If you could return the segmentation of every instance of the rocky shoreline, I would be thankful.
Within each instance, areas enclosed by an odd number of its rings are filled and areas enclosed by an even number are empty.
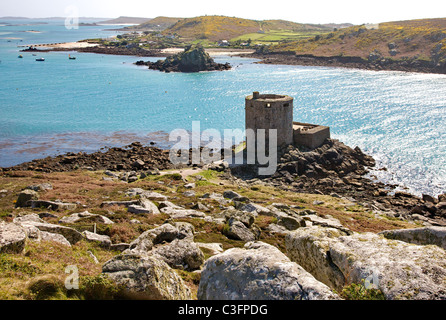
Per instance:
[[[242,184],[251,185],[261,183],[282,189],[300,193],[314,193],[349,198],[353,203],[360,203],[375,212],[386,215],[391,218],[408,219],[416,219],[433,225],[446,226],[446,194],[435,197],[425,194],[421,198],[409,193],[395,190],[397,186],[385,184],[365,177],[371,167],[375,167],[375,160],[370,156],[363,153],[359,147],[352,148],[335,139],[327,139],[323,145],[313,150],[307,150],[289,146],[280,159],[276,173],[271,176],[259,177],[256,173],[258,168],[254,166],[237,166],[231,169],[231,174]]]
[[[32,171],[48,173],[73,171],[81,169],[93,171],[102,170],[113,172],[112,176],[121,176],[123,180],[133,182],[142,177],[164,170],[183,168],[200,168],[209,167],[215,170],[225,172],[223,176],[228,180],[241,186],[248,187],[259,183],[298,193],[304,193],[340,196],[349,198],[354,203],[360,203],[367,206],[370,210],[398,219],[416,219],[427,225],[446,226],[446,194],[435,197],[425,194],[421,198],[409,193],[400,191],[394,191],[396,185],[387,185],[378,181],[373,181],[365,177],[370,168],[375,166],[375,160],[370,156],[363,153],[359,147],[352,149],[341,142],[333,139],[327,139],[323,145],[313,150],[307,150],[290,146],[283,153],[279,161],[276,172],[271,176],[257,176],[258,169],[256,165],[227,167],[220,163],[216,164],[174,165],[170,162],[169,151],[152,146],[143,146],[140,142],[135,142],[127,146],[120,148],[115,147],[89,154],[82,152],[38,159],[8,168],[0,168],[0,172],[7,173],[12,173],[16,171]],[[220,159],[223,159],[224,150],[220,150]],[[191,148],[188,153],[193,153]]]
[[[338,67],[369,70],[380,71],[384,70],[391,71],[418,72],[423,73],[446,74],[446,67],[438,67],[430,63],[432,62],[413,59],[402,60],[384,59],[377,58],[367,60],[360,57],[338,56],[330,56],[326,57],[309,55],[300,55],[289,52],[273,53],[253,53],[248,57],[259,59],[261,64],[271,64],[292,65],[313,66]]]
[[[162,170],[174,168],[170,162],[169,157],[169,151],[152,146],[143,146],[140,142],[135,142],[131,144],[120,148],[118,147],[109,148],[104,151],[99,151],[92,153],[78,152],[80,153],[69,153],[53,157],[47,157],[43,159],[37,159],[14,166],[5,168],[0,168],[0,172],[25,171],[35,171],[44,173],[73,171],[80,169],[85,169],[94,171],[99,170],[123,171],[136,169],[141,170]]]

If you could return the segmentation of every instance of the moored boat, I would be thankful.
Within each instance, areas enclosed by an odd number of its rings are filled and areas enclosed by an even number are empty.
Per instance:
[[[37,58],[36,61],[45,61],[45,59],[43,58]]]

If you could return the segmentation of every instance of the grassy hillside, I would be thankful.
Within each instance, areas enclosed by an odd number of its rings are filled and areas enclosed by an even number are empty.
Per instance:
[[[366,59],[377,57],[396,59],[416,58],[442,64],[446,63],[446,18],[441,19],[428,19],[392,22],[383,23],[373,26],[355,26],[339,30],[323,35],[318,36],[308,39],[295,41],[281,44],[271,47],[271,51],[291,51],[297,54],[311,54],[317,56],[356,56]]]
[[[334,29],[323,25],[303,24],[282,20],[266,20],[258,22],[261,28],[260,32],[251,33],[247,33],[229,40],[234,41],[240,40],[245,42],[251,39],[254,43],[265,44],[273,44],[282,41],[294,41],[312,37],[332,31]]]
[[[252,20],[220,16],[202,16],[200,17],[183,19],[179,21],[174,25],[163,32],[166,34],[178,34],[180,37],[190,39],[205,39],[213,41],[216,41],[224,39],[231,39],[237,36],[247,33],[253,33],[261,30],[259,22]]]
[[[269,41],[273,42],[283,39],[297,38],[306,33],[312,32],[318,34],[322,32],[327,32],[333,29],[325,26],[301,24],[283,20],[268,20],[258,21],[233,17],[219,16],[199,16],[201,17],[189,18],[180,20],[174,25],[164,30],[163,34],[175,34],[184,39],[198,39],[211,41],[228,40],[250,40]]]
[[[263,30],[265,31],[278,30],[302,31],[330,31],[333,29],[325,25],[311,24],[302,24],[284,20],[265,20],[260,22]]]

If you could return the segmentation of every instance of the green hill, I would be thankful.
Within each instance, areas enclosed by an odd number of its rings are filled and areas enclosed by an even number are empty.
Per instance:
[[[333,29],[322,25],[301,24],[293,22],[281,20],[267,20],[259,21],[233,17],[219,16],[201,16],[199,17],[182,19],[175,24],[163,31],[164,34],[175,34],[184,39],[191,40],[199,39],[211,41],[228,40],[235,40],[239,39],[244,40],[249,38],[253,40],[258,39],[266,35],[279,32],[285,33],[278,37],[281,38],[295,35],[296,33],[315,32],[319,33],[324,32],[328,32]]]
[[[441,18],[437,19],[426,19],[403,21],[390,22],[373,25],[367,25],[355,26],[339,30],[323,35],[319,35],[309,39],[300,40],[279,44],[271,47],[269,51],[276,52],[285,51],[294,52],[297,54],[307,54],[324,57],[331,56],[352,56],[364,58],[369,60],[374,57],[379,58],[388,58],[396,60],[410,58],[414,58],[442,64],[446,64],[446,18]]]

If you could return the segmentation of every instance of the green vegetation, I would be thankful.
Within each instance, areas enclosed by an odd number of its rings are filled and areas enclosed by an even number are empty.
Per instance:
[[[0,188],[9,190],[0,199],[0,207],[4,214],[2,219],[11,222],[13,217],[19,214],[40,213],[41,210],[28,208],[18,209],[14,207],[14,201],[21,190],[27,186],[47,182],[52,183],[53,189],[40,193],[41,200],[60,199],[70,202],[77,202],[88,207],[89,212],[103,215],[116,222],[111,225],[97,223],[97,233],[110,236],[113,243],[130,243],[145,231],[157,227],[168,220],[190,222],[195,228],[195,242],[214,243],[221,243],[224,250],[245,245],[244,241],[230,239],[224,235],[226,225],[197,218],[187,218],[171,220],[168,215],[163,213],[155,215],[145,214],[136,215],[129,213],[124,206],[116,206],[100,207],[103,201],[138,199],[138,196],[129,197],[124,194],[130,188],[140,188],[162,193],[177,205],[191,210],[199,201],[209,209],[208,215],[217,215],[221,213],[220,203],[213,198],[198,198],[205,193],[223,193],[226,189],[231,189],[263,206],[277,202],[315,211],[322,217],[329,215],[340,220],[343,225],[353,231],[366,232],[378,232],[383,230],[409,228],[414,225],[399,220],[377,219],[365,206],[347,206],[345,200],[326,195],[302,194],[283,190],[269,186],[259,185],[249,187],[238,187],[223,179],[224,173],[208,170],[191,170],[192,175],[186,177],[185,181],[177,171],[171,170],[162,175],[152,175],[128,185],[119,181],[102,181],[103,172],[79,171],[73,172],[56,172],[43,175],[37,171],[6,173],[0,176]],[[0,253],[0,299],[122,299],[133,298],[101,275],[103,264],[119,253],[105,249],[96,243],[82,240],[70,247],[54,242],[40,242],[28,241],[22,254]],[[278,222],[276,218],[260,214],[255,219],[255,223],[261,232],[259,240],[274,245],[286,254],[284,234],[269,232],[269,224]],[[66,278],[65,267],[72,265],[78,266],[80,279],[78,290],[66,290],[64,284]],[[346,297],[380,297],[358,287],[345,288]],[[196,294],[199,276],[193,273],[177,271]],[[61,217],[81,211],[77,209],[72,211],[51,211],[57,218],[45,218],[46,222],[56,223]],[[190,197],[183,195],[184,185],[190,182],[196,182],[196,196]],[[81,222],[69,226],[79,231],[90,230],[92,223]],[[313,205],[314,200],[323,200],[323,204]],[[90,252],[99,260],[98,264],[92,259]],[[210,252],[203,249],[205,256],[210,257]],[[138,223],[131,222],[136,219]]]
[[[353,56],[368,59],[372,53],[379,58],[384,58],[390,60],[401,60],[414,59],[437,63],[444,65],[446,61],[446,19],[423,19],[421,20],[414,20],[382,23],[378,25],[371,26],[367,25],[355,26],[338,30],[322,35],[317,35],[311,38],[283,43],[272,46],[270,50],[276,52],[286,51],[298,54],[310,54],[316,56]]]
[[[248,44],[249,41],[252,44],[266,44],[264,45],[276,44],[280,42],[286,42],[309,38],[318,35],[323,34],[326,32],[316,31],[301,31],[279,30],[271,30],[269,31],[260,33],[260,32],[241,35],[230,40],[232,42],[230,43],[239,41]]]
[[[140,25],[123,28],[129,33],[119,35],[114,39],[90,39],[86,41],[112,47],[124,47],[128,48],[137,47],[144,49],[161,49],[175,47],[184,47],[189,44],[200,44],[206,47],[217,47],[222,46],[221,41],[226,40],[225,46],[240,48],[253,47],[260,44],[274,44],[312,37],[332,31],[331,26],[304,24],[281,20],[267,20],[261,21],[222,16],[201,16],[199,17],[182,19],[178,18],[158,17]]]
[[[381,290],[372,288],[366,289],[364,284],[364,280],[359,284],[353,283],[347,286],[345,286],[340,294],[341,297],[346,300],[385,300],[385,297]]]
[[[281,20],[268,20],[260,21],[221,16],[202,16],[194,18],[184,19],[162,32],[166,35],[171,34],[176,34],[185,41],[190,40],[206,40],[214,43],[223,40],[229,41],[231,46],[237,46],[244,42],[244,46],[251,46],[257,44],[273,43],[279,41],[289,41],[304,38],[331,31],[331,28],[321,25],[314,25],[302,24]]]
[[[178,34],[180,38],[192,40],[199,39],[207,39],[215,42],[226,39],[231,39],[242,34],[256,32],[262,29],[258,21],[232,17],[218,16],[201,16],[199,17],[183,19],[179,21],[174,25],[163,31],[163,35],[174,34]]]

